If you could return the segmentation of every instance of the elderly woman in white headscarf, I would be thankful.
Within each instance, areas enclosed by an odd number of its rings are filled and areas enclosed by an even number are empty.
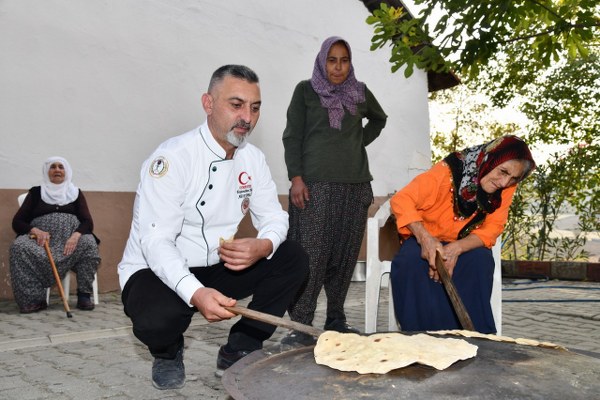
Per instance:
[[[91,310],[95,307],[91,297],[94,276],[100,261],[98,246],[99,241],[93,233],[93,222],[83,193],[71,182],[72,170],[67,160],[61,157],[50,157],[44,162],[42,170],[43,184],[31,188],[13,219],[12,226],[17,236],[10,249],[10,268],[13,293],[21,313],[30,313],[40,311],[47,308],[46,297],[46,289],[55,283],[51,266],[44,248],[44,242],[48,241],[61,280],[69,270],[75,271],[77,278],[77,308],[84,310]]]

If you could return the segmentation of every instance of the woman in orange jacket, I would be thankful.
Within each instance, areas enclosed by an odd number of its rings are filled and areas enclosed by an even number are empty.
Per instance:
[[[516,136],[504,136],[490,142],[465,149],[451,154],[424,173],[418,176],[391,198],[391,206],[396,219],[398,231],[404,240],[401,248],[392,261],[391,278],[395,313],[403,331],[420,331],[461,328],[447,295],[439,281],[439,276],[435,266],[436,249],[440,249],[445,267],[449,273],[477,331],[485,333],[496,333],[490,302],[494,264],[491,248],[504,229],[509,209],[517,184],[527,177],[535,167],[535,163],[525,142]]]

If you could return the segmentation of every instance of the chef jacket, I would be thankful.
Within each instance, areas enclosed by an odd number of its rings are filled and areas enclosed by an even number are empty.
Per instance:
[[[143,164],[135,199],[130,233],[122,259],[118,266],[120,284],[123,289],[128,279],[138,270],[149,268],[170,288],[191,306],[190,300],[195,291],[204,285],[189,271],[189,267],[204,267],[219,263],[218,247],[220,238],[228,239],[235,234],[244,215],[249,211],[254,225],[258,232],[257,238],[272,240],[273,254],[286,238],[288,227],[288,216],[279,203],[276,188],[263,153],[255,146],[246,142],[237,149],[232,159],[225,159],[225,150],[215,141],[206,122],[199,128],[172,138],[161,144]]]

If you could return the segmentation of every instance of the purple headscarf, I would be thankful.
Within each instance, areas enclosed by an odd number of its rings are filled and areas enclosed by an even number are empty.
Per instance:
[[[322,106],[328,110],[330,126],[336,129],[341,129],[341,124],[344,114],[344,107],[354,116],[357,111],[356,105],[365,101],[365,84],[356,80],[354,73],[354,66],[351,64],[348,76],[344,82],[338,85],[334,85],[328,80],[326,66],[328,53],[334,43],[341,42],[347,47],[351,62],[352,64],[352,56],[349,44],[340,37],[334,36],[326,39],[323,43],[315,61],[312,77],[310,81],[313,88],[318,95]]]

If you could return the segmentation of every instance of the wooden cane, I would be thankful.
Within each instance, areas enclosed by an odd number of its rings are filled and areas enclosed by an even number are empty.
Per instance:
[[[63,304],[66,314],[68,318],[72,318],[72,316],[68,303],[66,299],[58,271],[53,258],[51,251],[49,247],[48,240],[44,240],[44,247],[46,251],[57,285]],[[34,235],[29,236],[34,239],[37,237]]]
[[[52,256],[47,240],[43,243],[50,262],[52,269],[63,304],[68,318],[72,318],[72,313],[71,315],[70,309],[63,290],[62,283]]]

